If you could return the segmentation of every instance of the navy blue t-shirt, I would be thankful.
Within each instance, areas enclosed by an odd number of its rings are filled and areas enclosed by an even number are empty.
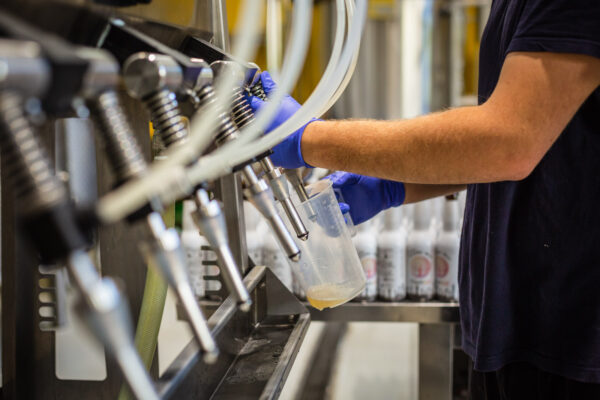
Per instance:
[[[463,335],[463,348],[473,359],[477,370],[494,371],[511,362],[528,362],[543,370],[577,380],[600,383],[600,89],[595,89],[530,176],[522,181],[469,185],[460,261],[460,307]],[[482,39],[480,57],[479,102],[484,103],[495,89],[506,54],[516,51],[574,53],[600,57],[600,0],[493,0],[489,21]]]

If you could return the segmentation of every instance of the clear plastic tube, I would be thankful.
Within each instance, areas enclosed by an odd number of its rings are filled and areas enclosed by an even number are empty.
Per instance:
[[[202,158],[188,173],[191,181],[211,180],[219,176],[222,172],[247,159],[263,152],[277,144],[292,132],[298,129],[309,121],[330,98],[339,87],[350,67],[351,62],[359,48],[367,11],[367,0],[358,0],[356,12],[352,18],[352,28],[349,32],[347,41],[338,64],[333,74],[332,81],[323,83],[323,79],[301,109],[296,112],[292,117],[272,132],[249,146],[242,148],[241,145],[252,139],[251,135],[241,137],[228,148],[223,147],[223,151],[219,151]],[[269,103],[259,115],[257,120],[266,113],[269,105],[279,106],[273,100]]]
[[[336,103],[339,98],[343,93],[347,87],[354,72],[358,61],[360,46],[355,53],[350,67],[347,71],[345,76],[343,80],[338,88],[336,92],[331,98],[327,104],[321,109],[318,115],[320,116],[324,114]],[[353,0],[346,0],[348,11],[349,25],[350,23],[349,29],[351,29],[351,19],[355,11],[354,6],[355,6]]]
[[[264,121],[270,121],[278,110],[278,99],[286,95],[281,86],[278,86],[279,96],[271,96],[271,100],[261,112],[261,116],[264,120],[257,120],[252,126],[255,130],[249,134],[247,130],[243,130],[240,138],[234,142],[228,144],[199,162],[197,166],[191,168],[189,172],[190,180],[194,182],[202,176],[203,171],[207,171],[205,165],[202,161],[212,166],[215,173],[221,165],[216,165],[211,161],[211,157],[218,158],[223,152],[232,151],[232,147],[239,148],[251,140],[252,134],[260,133],[263,127]],[[315,91],[329,81],[331,76],[338,66],[344,42],[346,26],[346,19],[350,17],[346,12],[346,5],[353,6],[352,0],[336,0],[336,30],[332,52],[330,59],[322,77]]]
[[[234,165],[243,160],[249,157],[263,152],[277,144],[291,133],[298,129],[308,122],[330,98],[339,87],[340,83],[345,77],[354,56],[360,47],[360,43],[367,12],[367,0],[358,0],[357,10],[352,19],[352,26],[349,31],[346,46],[343,51],[339,63],[332,76],[332,81],[325,83],[320,87],[318,86],[305,103],[303,107],[299,110],[288,120],[273,131],[256,142],[246,148],[244,152],[237,151],[237,155],[232,154]]]
[[[166,151],[170,155],[160,162],[155,162],[150,165],[148,173],[143,177],[129,182],[110,192],[101,198],[97,206],[97,213],[100,219],[106,223],[113,223],[120,220],[133,211],[140,208],[150,200],[164,193],[173,192],[174,198],[186,194],[192,189],[186,178],[185,166],[197,158],[200,153],[209,145],[212,139],[212,133],[217,122],[218,112],[218,106],[222,106],[229,98],[234,84],[233,79],[228,76],[217,85],[217,100],[213,106],[204,108],[202,118],[196,118],[190,130],[190,146],[177,146]],[[245,0],[240,15],[245,16],[237,22],[236,31],[245,33],[239,35],[234,44],[233,56],[239,59],[252,59],[258,47],[258,25],[256,21],[260,20],[265,2],[261,0]]]

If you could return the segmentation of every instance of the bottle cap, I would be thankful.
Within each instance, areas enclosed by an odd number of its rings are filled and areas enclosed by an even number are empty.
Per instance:
[[[444,204],[443,215],[443,227],[444,231],[452,231],[457,229],[459,225],[459,204],[458,200],[454,199],[446,199]]]
[[[367,220],[356,226],[359,233],[360,232],[364,232],[368,231],[372,228],[373,222],[373,220]]]
[[[384,212],[384,230],[391,231],[398,229],[402,224],[403,216],[403,212],[402,207],[392,207]]]
[[[414,209],[414,230],[425,230],[429,228],[431,223],[431,202],[426,201],[422,201],[415,204]]]

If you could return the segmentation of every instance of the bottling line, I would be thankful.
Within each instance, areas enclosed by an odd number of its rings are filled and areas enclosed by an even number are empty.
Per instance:
[[[329,110],[345,90],[358,59],[358,50],[367,12],[367,0],[336,0],[337,14],[331,56],[319,83],[298,113],[268,135],[261,135],[277,111],[278,102],[297,83],[308,47],[313,1],[295,0],[288,45],[280,72],[278,89],[267,97],[260,81],[260,68],[252,62],[258,45],[257,21],[264,4],[259,0],[247,0],[236,24],[240,33],[230,45],[227,28],[227,12],[224,1],[200,0],[194,2],[194,28],[133,14],[126,7],[147,1],[126,0],[70,1],[6,1],[0,8],[0,147],[2,163],[2,395],[7,399],[60,399],[278,398],[311,321],[388,321],[420,323],[419,398],[452,399],[452,364],[457,332],[458,311],[456,302],[357,302],[319,310],[298,299],[267,266],[258,265],[248,256],[243,200],[250,202],[261,215],[289,262],[303,271],[315,262],[308,249],[325,231],[339,229],[339,221],[323,219],[325,206],[315,200],[321,193],[307,188],[297,171],[278,169],[270,159],[270,149],[289,133]],[[77,317],[107,355],[98,380],[61,377],[57,329],[75,323],[67,305],[74,300]],[[219,282],[199,299],[190,280],[188,260],[173,221],[177,206],[183,199],[194,202],[190,220],[206,241],[219,273],[202,279]],[[178,316],[189,324],[193,338],[161,375],[156,356],[157,337],[168,289],[176,295]],[[266,108],[255,116],[246,98],[250,93],[266,101]],[[297,272],[309,286],[309,272]]]

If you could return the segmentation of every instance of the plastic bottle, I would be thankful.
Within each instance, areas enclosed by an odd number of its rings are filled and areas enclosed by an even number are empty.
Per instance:
[[[377,283],[378,297],[386,301],[398,301],[406,298],[406,249],[407,235],[403,223],[402,209],[398,207],[387,210],[384,214],[384,223],[383,230],[377,238]]]
[[[200,234],[190,214],[196,210],[196,206],[193,200],[186,200],[183,202],[182,231],[181,240],[186,254],[189,278],[193,289],[197,297],[201,298],[205,296],[205,281],[204,283],[205,267],[203,264],[203,246],[208,246],[207,240]]]
[[[431,300],[434,295],[434,240],[431,228],[431,220],[430,203],[426,202],[415,203],[414,212],[414,226],[407,239],[407,293],[409,298],[416,300],[424,301]]]
[[[377,247],[376,232],[372,223],[372,221],[367,221],[357,226],[357,234],[352,239],[358,253],[358,255],[364,270],[367,282],[364,290],[354,300],[359,300],[374,301],[377,295]]]
[[[288,289],[288,290],[292,291],[292,272],[286,256],[279,246],[277,241],[267,226],[265,221],[261,221],[259,229],[260,232],[267,232],[263,234],[264,240],[262,250],[263,264],[267,266]]]
[[[264,265],[263,256],[263,251],[265,231],[262,231],[261,220],[262,217],[253,205],[246,201],[244,203],[244,211],[246,230],[246,242],[248,255],[255,265]]]
[[[455,199],[446,199],[443,211],[443,227],[436,241],[435,250],[436,288],[436,294],[440,299],[448,301],[458,301],[458,263],[460,242],[459,219],[459,201]]]

